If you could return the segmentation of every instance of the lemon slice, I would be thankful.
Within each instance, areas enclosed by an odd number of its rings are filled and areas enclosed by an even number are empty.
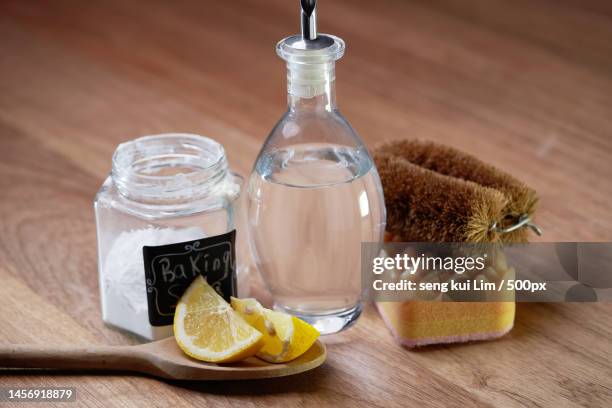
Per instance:
[[[230,306],[212,287],[208,285],[202,276],[198,276],[183,295],[176,307],[173,328],[176,341],[180,348],[188,355],[196,359],[208,362],[229,362],[241,360],[254,355],[263,346],[263,337],[261,333],[252,327],[237,313]]]
[[[290,361],[300,356],[309,349],[320,335],[314,327],[298,318],[279,312],[264,308],[257,300],[251,298],[247,299],[231,298],[231,305],[244,319],[248,323],[257,329],[263,335],[264,345],[257,353],[257,357],[269,362],[278,363]]]

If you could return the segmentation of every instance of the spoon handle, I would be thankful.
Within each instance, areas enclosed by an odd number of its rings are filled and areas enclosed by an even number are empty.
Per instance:
[[[142,351],[135,346],[118,346],[66,347],[51,347],[43,345],[6,345],[0,347],[0,368],[34,368],[57,369],[114,370],[145,371],[150,364]]]

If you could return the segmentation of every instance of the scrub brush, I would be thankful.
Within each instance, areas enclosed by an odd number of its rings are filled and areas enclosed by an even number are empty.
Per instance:
[[[535,191],[513,177],[474,157],[450,147],[426,141],[414,140],[401,140],[385,143],[374,150],[374,158],[383,186],[388,217],[387,222],[387,232],[407,242],[425,241],[430,242],[515,243],[527,241],[528,228],[540,234],[539,228],[531,222],[537,203],[537,197]]]
[[[535,191],[513,177],[470,155],[447,146],[420,140],[396,140],[381,145],[374,150],[373,154],[383,187],[387,212],[386,241],[411,242],[527,243],[529,230],[541,235],[541,230],[532,222],[538,199]],[[515,302],[442,302],[406,301],[402,302],[378,302],[377,306],[384,320],[400,343],[408,347],[445,343],[492,339],[503,335],[513,328],[515,313]]]

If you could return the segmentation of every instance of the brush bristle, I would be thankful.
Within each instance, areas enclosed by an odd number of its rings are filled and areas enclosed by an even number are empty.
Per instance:
[[[470,155],[449,147],[425,141],[415,140],[399,140],[385,143],[374,149],[374,159],[382,182],[387,210],[387,230],[391,235],[404,241],[453,242],[527,242],[528,229],[522,228],[510,233],[501,234],[490,229],[494,223],[503,223],[505,216],[511,214],[526,214],[532,217],[537,203],[536,192],[514,178]]]

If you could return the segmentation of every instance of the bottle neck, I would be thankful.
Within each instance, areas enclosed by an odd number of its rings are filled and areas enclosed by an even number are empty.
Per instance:
[[[335,62],[328,62],[316,64],[300,64],[289,62],[287,64],[287,80],[288,106],[290,111],[325,111],[330,112],[336,109],[335,76]]]

